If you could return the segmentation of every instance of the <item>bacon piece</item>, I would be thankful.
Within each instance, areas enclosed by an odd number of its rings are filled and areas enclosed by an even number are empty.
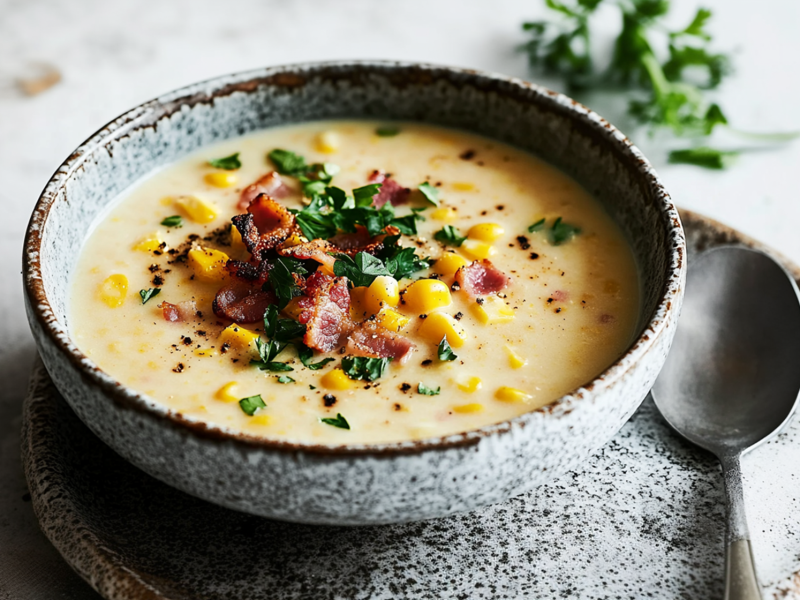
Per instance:
[[[252,184],[246,187],[241,193],[237,208],[242,211],[247,210],[253,200],[262,193],[274,198],[283,198],[288,196],[291,192],[291,188],[284,183],[279,174],[275,171],[271,171]]]
[[[261,260],[263,252],[277,247],[296,231],[296,219],[284,206],[265,194],[260,194],[250,203],[247,213],[234,216],[232,222],[239,232],[246,247],[256,260]]]
[[[190,301],[185,301],[174,304],[167,302],[163,302],[159,305],[162,310],[162,313],[165,320],[169,322],[185,322],[194,319],[197,315],[197,309],[196,302],[192,300]]]
[[[316,271],[308,279],[306,283],[306,296],[300,299],[298,303],[302,310],[298,318],[301,323],[308,324],[304,340],[306,346],[322,352],[327,352],[336,348],[352,329],[353,325],[349,315],[350,299],[347,279],[343,277],[334,278]]]
[[[347,232],[341,233],[329,239],[329,242],[334,246],[336,251],[352,256],[360,252],[365,252],[373,255],[383,249],[383,242],[386,237],[396,235],[400,233],[399,229],[393,226],[388,226],[384,229],[384,233],[371,237],[365,227],[360,225],[356,225],[356,231],[351,233]]]
[[[227,260],[225,267],[226,271],[232,276],[254,286],[266,283],[271,266],[267,261],[262,261],[256,264],[235,260]]]
[[[487,294],[499,292],[508,286],[510,282],[510,278],[501,271],[492,265],[489,260],[484,259],[480,261],[475,261],[470,264],[460,268],[455,275],[455,279],[463,290],[472,297],[482,296]]]
[[[236,281],[221,288],[217,293],[212,305],[213,311],[218,317],[232,321],[238,324],[259,322],[263,318],[268,306],[276,302],[276,298],[272,291],[262,291],[261,286]]]
[[[333,265],[336,259],[328,253],[331,252],[336,252],[337,248],[325,240],[320,239],[316,239],[309,242],[302,243],[291,247],[279,249],[278,252],[281,256],[296,258],[302,260],[307,260],[311,259],[329,268],[331,273],[333,272]]]
[[[381,171],[375,169],[368,178],[368,184],[381,183],[382,185],[379,191],[373,198],[373,203],[376,208],[382,207],[386,202],[390,202],[393,207],[407,202],[410,195],[410,189],[402,186],[390,177]]]
[[[349,337],[347,342],[346,351],[350,354],[357,356],[363,356],[375,358],[384,358],[391,357],[401,365],[406,363],[415,349],[415,345],[406,338],[388,330],[373,321],[366,321],[357,327]]]

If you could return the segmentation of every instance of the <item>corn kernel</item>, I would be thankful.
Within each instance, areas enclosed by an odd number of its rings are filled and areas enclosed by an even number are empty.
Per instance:
[[[405,316],[390,308],[384,308],[377,314],[377,322],[382,326],[390,331],[399,332],[410,322],[410,318]]]
[[[366,306],[366,294],[369,288],[364,286],[358,286],[360,287],[355,287],[350,290],[350,300],[351,298],[350,310],[351,318],[357,321],[363,320],[368,314]]]
[[[496,249],[488,243],[482,241],[471,239],[466,239],[459,248],[468,258],[475,260],[487,259],[496,253]]]
[[[437,344],[445,337],[451,347],[456,348],[462,347],[467,338],[466,332],[456,320],[450,315],[443,313],[434,313],[429,315],[422,322],[419,328],[419,334],[430,342]]]
[[[452,302],[450,291],[447,285],[439,280],[431,279],[422,279],[412,283],[407,287],[403,296],[403,303],[405,310],[418,314],[425,314],[430,312],[435,309],[449,306]]]
[[[473,393],[478,390],[482,388],[482,381],[479,377],[471,376],[461,376],[456,382],[459,389],[467,393]]]
[[[441,207],[433,211],[430,215],[432,219],[440,221],[449,222],[453,221],[457,217],[457,213],[454,209],[445,207]]]
[[[365,308],[369,314],[377,314],[383,307],[396,307],[399,302],[399,286],[397,280],[390,276],[378,276],[367,289],[365,296]]]
[[[317,151],[326,154],[333,154],[340,148],[340,140],[338,135],[333,131],[325,131],[318,135],[315,140],[315,147]]]
[[[215,398],[224,402],[229,403],[238,402],[241,396],[238,392],[238,382],[231,381],[220,388],[215,394]]]
[[[262,426],[266,426],[272,424],[272,419],[269,415],[263,414],[259,414],[249,418],[247,422],[250,424]]]
[[[453,407],[453,410],[458,413],[465,414],[481,412],[485,406],[479,403],[471,403],[463,405]]]
[[[188,256],[188,261],[196,277],[204,281],[215,282],[219,281],[225,277],[226,273],[224,267],[229,258],[228,255],[221,251],[208,248],[197,248],[189,251]]]
[[[289,301],[286,306],[282,311],[283,315],[294,320],[298,320],[299,317],[303,310],[303,309],[300,305],[300,298],[296,297]]]
[[[325,388],[333,390],[345,390],[350,388],[352,384],[351,381],[341,368],[336,368],[323,375],[320,381]]]
[[[106,303],[109,307],[114,308],[121,306],[124,303],[128,287],[128,280],[126,276],[122,274],[114,274],[110,276],[101,284],[99,293],[102,301]]]
[[[210,185],[220,188],[226,188],[234,186],[237,182],[237,175],[234,173],[221,171],[207,173],[203,179]]]
[[[518,369],[528,364],[528,359],[521,356],[512,348],[506,344],[505,349],[508,353],[509,359],[509,363],[512,368]]]
[[[501,225],[494,223],[481,223],[472,226],[468,231],[467,237],[471,239],[478,240],[490,243],[495,241],[504,235],[505,231]]]
[[[504,386],[497,389],[495,396],[498,400],[511,403],[528,403],[532,398],[532,396],[518,389]]]
[[[236,348],[245,349],[249,347],[259,338],[259,334],[246,329],[236,324],[231,324],[220,333],[219,338],[220,343],[229,345]]]
[[[246,249],[241,234],[237,228],[232,226],[231,229],[231,245],[234,250],[239,251]]]
[[[151,252],[159,249],[163,241],[158,233],[155,232],[142,239],[136,244],[133,247],[134,250],[145,252]]]
[[[212,221],[217,217],[219,212],[216,206],[209,202],[203,200],[194,196],[181,196],[175,200],[176,206],[183,210],[190,219],[198,223],[204,224]]]
[[[511,322],[515,317],[515,313],[513,309],[507,305],[505,301],[495,295],[490,295],[483,298],[482,305],[476,302],[471,305],[471,310],[476,318],[483,324],[497,324]]]
[[[207,357],[216,356],[218,353],[216,349],[212,348],[198,348],[193,351],[193,354],[199,357]]]
[[[475,185],[471,183],[467,182],[454,182],[452,185],[455,190],[460,191],[472,191],[475,189]]]
[[[456,271],[462,267],[467,265],[470,263],[466,259],[459,255],[451,252],[445,252],[441,257],[437,259],[434,268],[435,271],[443,275],[454,275]]]

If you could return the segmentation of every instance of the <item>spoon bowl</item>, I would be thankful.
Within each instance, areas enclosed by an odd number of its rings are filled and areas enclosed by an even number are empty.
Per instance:
[[[729,246],[715,249],[702,255],[689,267],[685,299],[672,349],[652,391],[655,402],[667,422],[686,439],[714,453],[723,464],[728,504],[728,546],[726,600],[760,598],[754,571],[744,510],[739,461],[741,456],[779,431],[795,411],[800,390],[800,300],[795,282],[781,266],[766,254],[746,248]]]

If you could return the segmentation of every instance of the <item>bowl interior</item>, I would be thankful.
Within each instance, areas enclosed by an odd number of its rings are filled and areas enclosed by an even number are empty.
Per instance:
[[[230,76],[185,88],[133,109],[93,136],[65,163],[46,189],[37,211],[49,210],[41,236],[40,262],[43,288],[60,329],[68,330],[68,285],[82,245],[92,225],[118,194],[153,171],[206,145],[275,125],[313,120],[356,117],[413,120],[458,128],[490,137],[534,153],[573,177],[601,202],[627,235],[639,266],[642,294],[637,339],[654,317],[676,267],[673,249],[679,245],[677,214],[646,161],[613,127],[574,101],[525,82],[445,68],[387,63],[335,63],[270,69]]]

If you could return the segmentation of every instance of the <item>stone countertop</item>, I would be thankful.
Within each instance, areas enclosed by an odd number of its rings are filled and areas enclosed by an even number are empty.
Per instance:
[[[98,0],[0,0],[0,283],[0,507],[0,598],[96,598],[95,594],[73,574],[39,532],[28,502],[19,459],[20,407],[35,351],[24,314],[19,260],[25,226],[40,190],[61,161],[83,140],[115,116],[138,103],[185,84],[234,71],[290,62],[352,58],[400,59],[469,67],[529,78],[525,57],[514,50],[523,39],[518,23],[543,16],[542,3],[528,0],[497,0],[490,2],[399,0],[242,0],[233,4],[208,1]],[[607,93],[581,99],[623,129],[651,158],[677,203],[718,219],[768,243],[796,261],[800,261],[800,237],[795,231],[800,212],[794,177],[800,162],[800,142],[778,147],[766,147],[747,153],[728,171],[716,172],[665,163],[667,151],[675,142],[634,126],[625,115],[625,104]],[[702,3],[716,11],[712,23],[717,49],[732,51],[736,70],[716,94],[732,123],[744,131],[800,131],[800,113],[794,105],[800,91],[794,58],[800,54],[800,4],[791,0],[763,0],[754,11],[751,3],[708,0]],[[22,93],[14,82],[46,67],[54,67],[62,78],[54,87],[32,97]],[[673,0],[676,25],[690,19],[697,4],[688,0]],[[601,31],[613,31],[613,13],[600,11]],[[745,140],[729,137],[719,141],[729,147],[745,146]],[[560,90],[559,82],[535,76],[535,80]],[[610,43],[599,36],[598,46]]]

